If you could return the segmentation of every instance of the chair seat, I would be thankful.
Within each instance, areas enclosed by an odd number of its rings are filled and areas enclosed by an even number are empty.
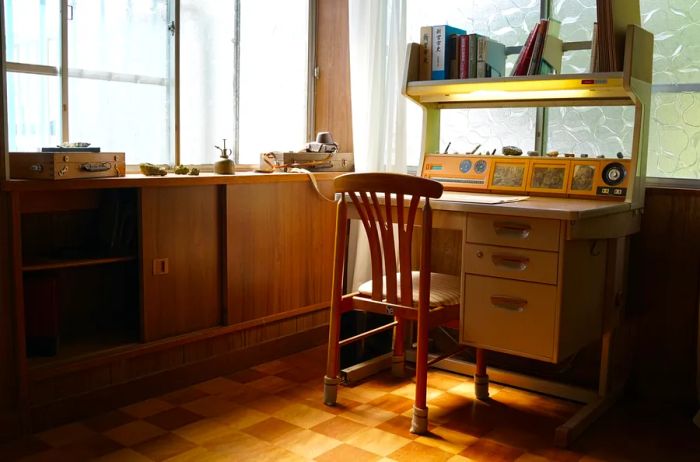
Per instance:
[[[440,273],[431,273],[431,282],[430,286],[431,290],[429,304],[430,307],[444,306],[449,305],[456,305],[460,303],[460,279],[456,276]],[[417,271],[412,271],[413,300],[417,303],[419,295],[419,277],[420,273]],[[372,281],[370,279],[359,286],[358,291],[363,296],[371,297],[372,293]],[[386,279],[384,276],[383,281],[383,298],[385,298],[386,290]],[[397,284],[400,288],[400,274],[397,274]]]

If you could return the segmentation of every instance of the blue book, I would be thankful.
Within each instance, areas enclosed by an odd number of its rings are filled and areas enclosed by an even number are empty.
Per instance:
[[[431,80],[443,80],[449,78],[450,74],[450,66],[454,65],[454,58],[457,52],[457,42],[453,36],[467,33],[464,30],[447,25],[432,26],[432,57]]]

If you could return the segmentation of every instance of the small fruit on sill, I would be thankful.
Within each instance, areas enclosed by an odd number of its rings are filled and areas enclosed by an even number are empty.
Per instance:
[[[182,165],[179,165],[175,167],[174,172],[177,175],[185,175],[189,173],[190,171],[191,170],[187,167]]]

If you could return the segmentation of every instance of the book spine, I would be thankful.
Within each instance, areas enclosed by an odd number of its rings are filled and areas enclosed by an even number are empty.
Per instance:
[[[477,63],[476,78],[486,78],[486,62],[488,43],[488,39],[485,37],[479,37],[477,43]]]
[[[478,34],[469,34],[469,78],[476,78],[477,70],[477,54]]]
[[[459,46],[459,72],[458,79],[467,79],[469,76],[468,72],[469,66],[468,67],[469,51],[468,47],[469,41],[469,36],[464,34],[458,36]]]
[[[447,76],[446,72],[447,68],[446,61],[446,51],[447,41],[445,35],[445,26],[433,26],[432,31],[432,68],[431,76],[432,80],[444,80]]]
[[[447,43],[447,49],[448,59],[446,63],[448,67],[447,74],[449,79],[457,79],[459,72],[458,63],[459,59],[458,36],[457,34],[452,34],[448,36]]]
[[[432,74],[432,26],[425,26],[420,28],[420,51],[419,74],[419,80],[431,80]]]
[[[533,31],[532,38],[523,50],[523,59],[520,63],[520,66],[516,75],[528,75],[528,71],[534,48],[536,40],[538,36],[541,24],[538,23]]]

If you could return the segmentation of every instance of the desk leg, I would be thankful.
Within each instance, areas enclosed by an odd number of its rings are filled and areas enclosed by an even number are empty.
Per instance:
[[[489,378],[487,374],[487,369],[485,355],[485,350],[478,348],[476,350],[476,369],[474,377],[475,395],[478,400],[485,400],[489,398]]]
[[[626,356],[627,350],[626,346],[621,343],[622,339],[619,330],[619,326],[622,321],[625,302],[626,272],[628,253],[628,237],[614,239],[609,239],[607,243],[608,257],[606,268],[606,281],[603,317],[603,332],[601,340],[601,352],[598,393],[598,397],[580,410],[566,422],[557,428],[555,434],[555,445],[562,447],[567,447],[592,423],[617,401],[616,400],[621,396],[628,373],[624,369],[624,361],[616,361],[616,356]],[[613,371],[618,372],[617,377],[612,376]]]

